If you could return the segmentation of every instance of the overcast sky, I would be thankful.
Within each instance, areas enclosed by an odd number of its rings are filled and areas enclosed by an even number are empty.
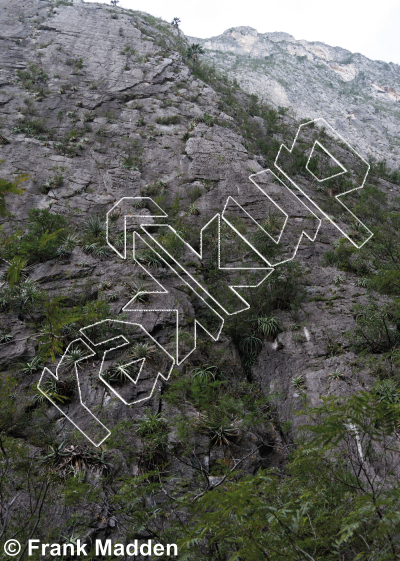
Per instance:
[[[180,17],[182,30],[187,35],[204,38],[219,35],[228,28],[243,25],[251,26],[259,32],[283,31],[291,34],[297,39],[305,39],[309,41],[321,41],[333,46],[340,46],[354,52],[359,52],[372,59],[400,63],[400,0],[334,0],[330,3],[326,0],[247,0],[243,1],[235,0],[121,0],[119,6],[144,11],[169,21],[175,16]]]

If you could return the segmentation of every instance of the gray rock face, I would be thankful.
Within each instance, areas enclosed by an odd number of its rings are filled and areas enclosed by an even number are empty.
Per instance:
[[[400,65],[371,60],[359,53],[354,53],[339,47],[332,47],[323,43],[298,40],[286,33],[260,33],[249,27],[237,27],[226,30],[222,35],[206,39],[188,38],[193,42],[201,44],[206,50],[206,58],[237,81],[244,90],[275,105],[290,109],[297,118],[304,119],[323,117],[341,134],[350,141],[363,155],[386,160],[394,169],[400,165],[400,145],[398,139],[400,123]]]
[[[101,219],[122,197],[151,197],[168,215],[168,220],[193,247],[183,249],[179,259],[196,279],[213,278],[215,266],[206,268],[199,257],[200,231],[217,213],[221,214],[229,196],[235,198],[258,224],[267,221],[276,209],[248,177],[262,171],[263,156],[253,156],[233,117],[221,112],[222,96],[195,76],[178,50],[171,26],[141,13],[94,4],[60,2],[56,8],[41,0],[14,0],[0,4],[0,136],[10,143],[0,142],[0,177],[8,180],[27,173],[23,195],[6,194],[6,206],[10,214],[2,219],[1,236],[26,231],[28,213],[31,208],[48,209],[67,218],[68,232],[82,239],[89,221],[98,215]],[[308,117],[323,116],[362,152],[397,162],[399,67],[371,61],[327,45],[297,41],[286,33],[259,34],[251,28],[236,28],[210,40],[196,40],[209,49],[208,56],[251,92]],[[321,214],[322,226],[315,243],[303,238],[296,257],[308,272],[299,282],[307,294],[298,315],[276,307],[282,331],[274,341],[263,337],[261,353],[247,372],[265,396],[277,395],[276,408],[283,420],[293,420],[293,412],[305,392],[315,404],[322,395],[346,395],[372,383],[367,368],[351,375],[355,358],[345,341],[345,331],[354,325],[351,304],[367,302],[364,288],[355,287],[355,275],[346,274],[339,287],[332,282],[338,271],[320,266],[320,257],[341,235]],[[110,251],[98,256],[78,240],[70,251],[26,269],[26,275],[51,299],[61,295],[71,305],[86,306],[100,297],[109,304],[113,319],[141,322],[158,343],[175,353],[176,316],[170,312],[178,310],[184,335],[181,352],[190,353],[196,313],[215,329],[215,318],[165,260],[160,267],[143,267]],[[181,443],[173,418],[183,413],[187,425],[198,422],[200,413],[185,397],[172,405],[162,397],[168,386],[160,383],[152,398],[128,408],[99,379],[101,360],[96,355],[80,367],[80,388],[86,404],[115,433],[109,445],[115,477],[141,474],[144,442],[131,427],[149,411],[166,417],[171,467],[179,479],[197,483],[206,470],[240,460],[240,469],[251,474],[261,467],[280,464],[281,435],[267,423],[250,430],[239,428],[233,446],[212,445],[209,436],[198,431],[193,443],[193,456],[179,463],[176,459]],[[21,407],[29,409],[40,372],[23,375],[21,367],[39,352],[38,334],[27,315],[0,308],[1,329],[13,338],[0,344],[0,366],[5,376],[16,375]],[[85,479],[94,487],[100,485],[99,497],[88,506],[70,507],[50,498],[45,510],[49,527],[61,529],[72,514],[85,520],[87,536],[108,535],[118,540],[125,535],[114,516],[107,485],[101,486],[92,472]],[[215,359],[239,393],[247,374],[237,348],[224,332],[216,343],[208,333],[203,335],[212,352],[202,340],[194,355],[173,372],[176,379]],[[255,253],[232,228],[224,228],[221,258],[227,267],[255,267]],[[268,178],[262,186],[284,206],[292,225],[307,222],[309,230],[315,233],[315,222],[304,216],[303,197],[283,192],[281,182]],[[55,407],[46,410],[46,420],[51,421],[58,443],[76,435],[72,426]],[[152,293],[148,301],[132,303],[136,286],[145,284],[147,289],[165,287],[166,293]],[[23,432],[14,438],[24,438],[32,457],[44,453],[37,441]],[[298,124],[289,113],[280,122],[294,137]],[[67,411],[78,420],[82,407],[75,395]],[[260,117],[249,117],[249,123],[271,140]],[[223,480],[219,474],[207,474],[207,488],[217,487]],[[235,271],[225,277],[221,298],[229,293],[226,280],[243,278]],[[139,392],[131,386],[124,388],[126,401],[137,399]],[[7,285],[6,272],[10,264],[2,261],[0,290]],[[400,194],[400,187],[382,184],[390,198]],[[149,230],[156,221],[147,208],[143,210]],[[306,385],[296,389],[292,384],[295,376],[302,376]],[[219,249],[214,233],[209,244],[216,255]],[[341,371],[343,379],[330,380],[332,369]],[[341,351],[333,356],[328,347],[332,340]],[[26,504],[30,495],[26,491],[15,505]],[[278,147],[284,136],[278,131],[273,138]],[[120,244],[123,227],[115,234]],[[309,179],[303,177],[301,187],[309,185]]]

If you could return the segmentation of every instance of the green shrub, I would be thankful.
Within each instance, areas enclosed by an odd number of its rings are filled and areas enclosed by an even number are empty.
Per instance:
[[[5,203],[5,194],[9,193],[21,195],[23,191],[19,187],[21,182],[27,179],[27,176],[20,176],[19,180],[13,182],[0,178],[0,216],[3,217],[7,214]]]
[[[355,306],[354,311],[356,326],[348,334],[350,342],[358,350],[366,349],[373,353],[380,353],[395,348],[400,342],[400,330],[397,328],[400,323],[398,314],[393,306],[383,305],[370,301],[368,305],[363,305],[359,304]]]
[[[241,433],[241,428],[242,420],[237,416],[228,413],[222,408],[218,406],[213,406],[206,414],[201,414],[197,423],[197,426],[200,432],[207,434],[210,438],[211,444],[221,446],[222,444],[229,445],[237,440]]]
[[[17,76],[21,82],[23,87],[28,90],[34,90],[40,84],[46,83],[48,80],[48,76],[43,69],[39,67],[34,63],[30,62],[27,70],[17,70]]]
[[[59,187],[63,184],[64,180],[64,178],[62,174],[55,174],[47,180],[40,188],[41,192],[46,194],[51,190]]]
[[[68,58],[64,63],[70,66],[74,66],[76,69],[80,69],[83,68],[83,58]]]
[[[58,256],[57,249],[61,245],[62,239],[65,233],[66,220],[63,216],[51,213],[48,209],[31,209],[28,213],[27,228],[27,232],[20,236],[13,236],[8,242],[1,253],[5,259],[9,260],[17,256],[25,258],[28,263],[33,263],[46,261],[54,258]]]
[[[13,286],[6,287],[0,290],[0,308],[8,308],[16,312],[21,312],[28,314],[42,302],[44,295],[37,284],[29,278]]]
[[[156,118],[156,121],[158,124],[167,125],[179,124],[181,120],[181,117],[178,115],[172,115],[174,116],[170,116],[160,117]]]

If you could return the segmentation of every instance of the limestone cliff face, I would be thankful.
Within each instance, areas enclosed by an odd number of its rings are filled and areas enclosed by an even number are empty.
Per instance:
[[[219,68],[235,78],[247,92],[272,101],[275,105],[293,109],[298,118],[310,118],[325,117],[344,137],[351,139],[364,155],[387,160],[394,168],[400,165],[400,150],[398,140],[400,121],[400,65],[371,60],[359,53],[354,53],[339,47],[332,47],[323,43],[298,40],[286,33],[260,33],[249,27],[238,27],[227,30],[221,35],[207,39],[191,38],[207,49],[207,57]]]
[[[12,377],[16,383],[1,400],[1,428],[16,450],[26,450],[28,464],[36,467],[32,477],[42,477],[48,446],[68,442],[64,457],[77,469],[87,461],[90,469],[82,470],[86,489],[81,502],[68,502],[76,491],[65,491],[58,479],[44,500],[40,524],[33,515],[21,521],[25,507],[43,499],[31,490],[41,488],[37,481],[26,480],[13,458],[10,470],[21,491],[13,501],[6,537],[21,528],[35,529],[39,537],[55,534],[125,539],[126,511],[114,512],[118,476],[132,477],[166,461],[174,478],[167,490],[173,492],[176,481],[195,487],[204,476],[210,489],[217,480],[211,469],[240,458],[240,469],[247,473],[282,462],[282,439],[289,438],[272,418],[266,401],[258,413],[263,422],[245,425],[246,407],[272,394],[281,425],[289,419],[306,394],[313,404],[323,395],[346,395],[372,385],[371,369],[362,363],[352,375],[356,358],[344,333],[355,325],[351,305],[367,303],[367,290],[352,270],[339,277],[336,268],[321,266],[321,256],[342,234],[320,213],[321,228],[315,243],[303,237],[296,259],[303,271],[296,278],[276,268],[269,288],[276,295],[271,312],[279,323],[281,333],[268,337],[258,333],[245,361],[243,337],[255,323],[252,315],[240,319],[215,342],[210,334],[219,326],[223,311],[217,318],[170,265],[170,260],[159,261],[144,247],[139,262],[121,258],[105,244],[105,214],[124,197],[151,197],[168,216],[163,223],[172,224],[192,249],[165,234],[162,243],[172,252],[179,251],[179,260],[197,281],[213,286],[219,247],[215,231],[208,230],[208,261],[199,259],[201,229],[223,210],[229,197],[234,197],[257,223],[271,223],[276,237],[275,209],[249,179],[274,158],[281,143],[292,141],[300,123],[290,114],[277,113],[273,129],[262,117],[250,113],[251,96],[228,85],[225,89],[197,78],[195,64],[186,59],[187,43],[166,23],[143,13],[80,2],[29,0],[0,0],[0,178],[10,181],[25,173],[24,193],[4,196],[8,215],[1,218],[0,338],[0,366],[4,383]],[[238,28],[203,42],[211,59],[241,83],[243,88],[280,106],[293,107],[297,116],[322,116],[364,153],[397,161],[395,138],[398,115],[399,67],[371,61],[338,48],[296,41],[285,33],[259,34],[250,28]],[[174,371],[168,383],[159,383],[152,398],[128,408],[99,378],[101,355],[91,356],[79,365],[79,390],[67,395],[68,415],[80,420],[81,399],[113,433],[102,449],[111,463],[107,468],[60,411],[39,401],[35,387],[45,364],[54,373],[55,365],[49,357],[35,363],[50,332],[62,347],[56,347],[56,361],[82,328],[106,316],[93,316],[95,306],[107,306],[114,321],[141,322],[157,343],[174,353],[177,335],[184,334],[182,352],[190,353],[195,318],[208,328],[195,352]],[[34,258],[49,232],[41,231],[22,267],[19,283],[32,283],[41,304],[31,304],[32,293],[10,293],[11,260],[21,255],[21,241],[29,228],[28,214],[32,209],[47,210],[66,219],[63,234],[55,251],[48,257]],[[198,368],[206,367],[221,398],[231,395],[238,412],[229,418],[232,442],[214,441],[198,424],[208,402],[199,390],[193,399],[192,386]],[[235,217],[238,231],[226,226],[221,235],[225,268],[254,267],[258,257],[245,241],[247,225]],[[150,414],[162,419],[162,442],[149,463],[148,432],[138,432],[138,422]],[[76,305],[80,316],[57,329],[46,320],[56,299],[65,314]],[[283,206],[293,224],[303,224],[304,194]],[[124,222],[119,208],[113,216],[116,249],[123,247]],[[128,402],[139,401],[143,388],[115,383]],[[165,505],[164,492],[144,499],[136,509]],[[278,177],[266,182],[265,189],[278,200],[284,191]],[[130,204],[129,215],[140,210],[150,228],[155,220],[150,208]],[[380,181],[389,201],[400,194],[400,186]],[[154,536],[145,524],[131,531],[141,540]],[[180,415],[179,430],[193,429],[189,442],[183,442],[174,420]],[[222,299],[230,295],[226,282],[216,286]],[[312,182],[306,174],[298,180],[305,192]],[[152,530],[164,528],[173,509]],[[180,312],[179,334],[171,310]],[[301,305],[292,307],[291,296],[301,296]],[[332,203],[332,192],[315,191]],[[113,475],[112,485],[100,475],[104,472]],[[98,494],[86,502],[87,488]],[[10,502],[13,498],[11,483],[5,491]],[[342,375],[334,379],[328,376],[333,370]],[[257,291],[243,293],[256,300]],[[150,347],[149,362],[157,362]],[[145,390],[154,381],[149,373]],[[68,390],[69,378],[61,381]]]

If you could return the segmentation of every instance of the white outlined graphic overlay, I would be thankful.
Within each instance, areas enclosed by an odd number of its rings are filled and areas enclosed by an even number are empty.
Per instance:
[[[195,350],[199,333],[216,342],[219,338],[226,318],[249,309],[250,305],[244,294],[261,286],[277,267],[295,258],[303,239],[316,240],[323,218],[327,219],[356,247],[360,249],[373,235],[352,211],[369,172],[369,165],[323,118],[300,125],[290,150],[282,144],[276,157],[274,170],[268,169],[250,175],[247,191],[228,195],[220,213],[214,214],[198,232],[198,243],[195,247],[187,242],[184,232],[179,232],[164,221],[169,218],[164,210],[149,197],[124,197],[114,204],[107,214],[107,243],[120,259],[131,258],[137,275],[144,280],[121,310],[127,320],[107,319],[82,328],[81,337],[70,343],[53,373],[45,367],[38,385],[39,391],[95,446],[101,445],[111,433],[102,421],[98,405],[106,387],[111,396],[130,406],[146,401],[154,394],[160,380],[168,380],[174,366],[182,364]],[[191,296],[189,309],[180,299],[173,280]],[[156,326],[169,335],[160,338],[152,334]],[[69,386],[76,388],[77,399],[69,399]],[[95,378],[100,388],[94,391],[91,381]],[[196,315],[196,311],[207,310],[200,320]],[[164,272],[161,276],[155,273],[155,264]],[[307,181],[294,180],[303,174]]]
[[[329,220],[355,247],[360,248],[372,237],[372,233],[357,217],[350,208],[355,205],[359,190],[363,188],[370,168],[368,162],[338,133],[324,119],[320,118],[300,125],[290,150],[282,143],[275,161],[275,167],[281,172],[289,187],[306,197],[308,206],[318,214]],[[315,180],[301,186],[293,180],[294,172],[299,173],[303,166],[308,178]]]

